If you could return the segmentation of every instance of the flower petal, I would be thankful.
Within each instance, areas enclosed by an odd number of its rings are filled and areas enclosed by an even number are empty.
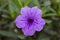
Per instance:
[[[44,21],[41,17],[40,21],[39,19],[35,21],[35,23],[34,27],[36,31],[41,31],[43,28],[45,24],[45,19]]]
[[[43,17],[42,16],[42,11],[36,6],[34,7],[32,7],[31,10],[32,15],[37,16]]]
[[[22,28],[22,30],[25,36],[30,36],[34,35],[35,31],[33,26],[29,26],[29,27]]]
[[[25,27],[26,23],[26,19],[25,16],[21,15],[20,15],[16,18],[15,23],[16,21],[16,25],[18,28],[22,28]]]
[[[30,14],[31,8],[30,8],[26,6],[27,7],[22,8],[21,10],[21,14],[26,16],[27,15],[28,16]]]

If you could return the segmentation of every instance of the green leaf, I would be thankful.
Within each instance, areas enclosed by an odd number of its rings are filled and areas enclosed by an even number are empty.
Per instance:
[[[33,2],[35,6],[41,7],[40,6],[40,5],[38,1],[39,0],[34,0]]]
[[[53,8],[49,7],[47,8],[54,13],[56,13],[56,12]]]
[[[18,35],[18,38],[21,39],[25,39],[27,37],[23,35]]]
[[[51,1],[49,0],[44,0],[44,2],[43,6],[45,6],[46,7],[51,5]]]
[[[50,40],[50,38],[43,32],[41,32],[38,36],[37,40]]]
[[[1,7],[0,5],[0,10],[1,10],[8,5],[7,4],[6,2],[5,5],[4,3]]]
[[[44,31],[45,32],[49,35],[54,36],[52,35],[57,35],[57,32],[53,30],[52,29],[52,24],[49,24],[45,26]]]
[[[57,7],[57,15],[60,16],[60,4],[58,4]]]
[[[12,0],[12,1],[20,10],[21,7],[18,1],[19,0]]]
[[[14,19],[17,14],[19,13],[19,9],[18,8],[12,1],[13,0],[8,0],[9,6],[8,4],[9,8],[9,11],[12,19]]]
[[[22,0],[18,0],[19,5],[20,3],[21,9],[23,7]]]
[[[57,34],[57,32],[53,30],[52,21],[51,23],[47,23],[47,24],[44,29],[44,32],[48,34],[49,35],[53,36]]]
[[[53,17],[51,16],[56,16],[58,14],[51,13],[47,13],[49,14],[44,14],[43,17],[47,17],[48,16]]]
[[[21,34],[22,35],[19,35],[14,32],[8,31],[4,31],[0,30],[0,35],[8,37],[16,38],[23,39],[25,38],[25,36]]]
[[[26,6],[32,1],[30,0],[26,0],[26,3],[25,1],[24,6]]]
[[[7,31],[1,31],[0,29],[0,35],[6,36],[9,37],[17,37],[17,35],[15,33]]]
[[[59,2],[60,4],[60,0],[56,0],[58,4]]]
[[[50,24],[51,22],[52,24],[52,20],[46,20],[46,23]]]

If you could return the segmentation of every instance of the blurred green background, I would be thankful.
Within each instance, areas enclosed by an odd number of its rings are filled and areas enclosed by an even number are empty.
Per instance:
[[[60,40],[60,0],[0,0],[0,40]],[[20,11],[22,7],[26,7],[25,6],[33,7],[34,6],[38,6],[42,11],[42,15],[43,13],[42,17],[45,19],[46,23],[45,27],[44,28],[41,32],[37,32],[33,35],[35,36],[28,37],[23,35],[22,31],[20,30],[22,29],[18,29],[15,24],[14,21],[16,17],[20,14]]]

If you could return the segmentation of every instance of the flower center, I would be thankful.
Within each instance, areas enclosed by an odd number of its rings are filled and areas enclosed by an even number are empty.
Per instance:
[[[28,23],[32,24],[34,20],[30,18],[29,20],[28,18]]]

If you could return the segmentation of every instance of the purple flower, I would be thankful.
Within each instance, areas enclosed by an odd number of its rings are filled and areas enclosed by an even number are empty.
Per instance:
[[[45,21],[46,20],[42,19],[42,11],[37,7],[28,8],[30,7],[25,7],[21,9],[21,15],[18,16],[15,21],[16,22],[16,26],[19,28],[21,28],[24,34],[24,35],[29,36],[30,36],[34,35],[35,31],[41,31],[42,30],[44,25],[45,25]]]

